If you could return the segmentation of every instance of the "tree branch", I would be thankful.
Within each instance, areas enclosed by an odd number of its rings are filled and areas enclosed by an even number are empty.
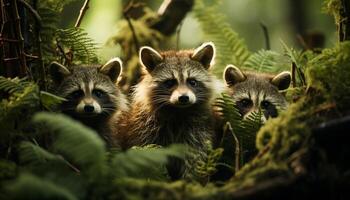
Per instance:
[[[81,22],[86,13],[87,9],[88,11],[89,5],[90,0],[85,0],[85,1],[80,11],[80,13],[76,22],[75,25],[76,28],[80,27]]]
[[[138,7],[142,4],[135,4],[133,0],[131,0],[128,4],[123,10],[123,15],[124,17],[127,21],[129,27],[132,33],[133,38],[135,46],[135,52],[138,52],[140,47],[140,45],[137,37],[136,32],[132,24],[131,20],[129,16],[129,13],[133,8]]]
[[[339,13],[341,17],[338,26],[338,31],[339,41],[341,42],[346,40],[350,40],[350,2],[347,0],[341,0],[341,6],[339,12]]]
[[[193,0],[164,0],[158,11],[159,17],[161,19],[154,24],[150,27],[158,31],[167,36],[173,34],[178,26],[182,21],[185,17],[188,12],[192,9],[194,2]]]
[[[269,50],[271,49],[270,45],[270,41],[269,34],[267,27],[264,23],[261,22],[260,25],[263,31],[263,32],[265,39],[265,47],[268,51]]]

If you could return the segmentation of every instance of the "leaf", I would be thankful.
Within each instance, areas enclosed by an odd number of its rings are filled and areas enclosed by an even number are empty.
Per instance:
[[[223,14],[221,13],[217,3],[213,3],[213,4],[209,6],[202,0],[197,0],[195,6],[193,10],[195,16],[199,22],[203,30],[204,35],[207,40],[213,41],[217,49],[216,54],[216,62],[218,67],[215,68],[215,72],[221,75],[224,68],[227,64],[233,64],[237,66],[242,66],[245,61],[249,58],[250,54],[246,45],[236,32],[233,30]]]
[[[186,154],[186,148],[182,145],[172,145],[168,147],[160,147],[156,148],[152,147],[136,148],[130,149],[124,153],[120,153],[115,155],[112,159],[112,164],[116,177],[120,178],[131,177],[135,178],[160,179],[165,179],[166,172],[164,168],[168,161],[168,157],[184,158]]]
[[[16,179],[5,186],[6,191],[9,195],[9,199],[55,199],[70,200],[74,200],[79,199],[73,195],[70,191],[65,188],[54,183],[48,180],[45,180],[36,176],[29,174],[22,174]]]
[[[40,97],[42,105],[48,110],[52,110],[52,107],[60,104],[62,102],[67,100],[63,98],[55,95],[48,92],[42,91],[40,91]]]
[[[82,171],[86,171],[86,173],[94,173],[91,177],[96,178],[103,173],[103,167],[106,159],[105,156],[105,145],[102,139],[91,129],[74,120],[67,117],[61,114],[58,114],[43,112],[36,114],[33,118],[34,123],[42,123],[47,126],[47,129],[55,133],[57,136],[53,145],[54,149],[58,152],[62,154],[66,159],[79,166]]]
[[[288,59],[282,55],[276,52],[268,50],[259,50],[259,51],[251,55],[245,62],[242,68],[245,69],[260,72],[270,73],[274,73],[279,72],[285,70],[289,70],[290,66],[289,59]]]

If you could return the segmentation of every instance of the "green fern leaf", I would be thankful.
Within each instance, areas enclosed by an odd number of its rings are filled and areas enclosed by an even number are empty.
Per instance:
[[[238,144],[235,143],[235,141],[231,135],[224,136],[222,143],[224,147],[224,149],[231,148],[228,152],[236,152],[232,149],[235,149],[237,145],[239,145],[240,155],[235,155],[240,157],[240,167],[246,162],[252,158],[256,153],[255,139],[258,131],[262,125],[261,117],[263,112],[254,112],[244,120],[236,107],[235,104],[230,96],[224,93],[221,98],[219,98],[216,104],[221,110],[221,112],[225,121],[230,123],[231,125],[234,136],[238,138]],[[236,165],[235,163],[232,163],[232,160],[225,163],[230,163]],[[225,141],[229,139],[229,142]],[[230,158],[232,159],[233,154]]]
[[[129,150],[124,153],[119,153],[115,155],[112,159],[112,167],[117,178],[124,178],[128,177],[131,178],[145,178],[150,179],[163,180],[167,178],[165,166],[168,161],[168,157],[184,158],[186,154],[186,148],[181,145],[172,145],[168,147],[157,147],[152,145],[140,148],[134,148]]]
[[[64,101],[66,101],[67,100],[63,98],[55,95],[48,92],[42,91],[40,91],[40,98],[42,106],[48,110],[53,110],[53,107],[58,105]]]
[[[105,160],[105,148],[103,140],[92,130],[78,122],[67,117],[61,114],[57,114],[49,113],[42,112],[37,114],[32,118],[35,123],[42,123],[47,126],[47,129],[57,134],[53,147],[56,151],[63,155],[66,159],[79,166],[81,171],[85,171],[88,173],[94,174],[93,178],[97,178],[102,172]]]
[[[250,54],[246,45],[243,40],[239,36],[231,27],[227,22],[225,16],[220,12],[218,7],[218,3],[215,3],[209,6],[202,0],[197,0],[195,6],[193,10],[195,16],[199,22],[203,30],[206,39],[214,42],[216,46],[217,50],[216,60],[217,66],[215,69],[215,73],[221,76],[222,72],[224,68],[227,64],[233,64],[237,66],[242,66],[247,59],[249,58]]]
[[[11,182],[5,187],[6,191],[9,195],[8,198],[11,199],[52,199],[77,200],[78,198],[67,189],[48,180],[45,180],[36,176],[29,174],[22,174],[13,182]]]
[[[248,60],[246,60],[242,67],[243,69],[266,73],[274,73],[286,70],[289,70],[290,66],[290,64],[289,59],[288,59],[282,55],[276,52],[268,50],[261,50],[251,55]]]
[[[97,49],[97,45],[92,39],[88,37],[88,35],[83,29],[79,28],[70,28],[68,29],[58,29],[56,32],[56,39],[59,44],[62,45],[65,50],[71,50],[73,53],[74,60],[75,64],[88,63],[96,63],[98,62],[98,58],[96,53]]]

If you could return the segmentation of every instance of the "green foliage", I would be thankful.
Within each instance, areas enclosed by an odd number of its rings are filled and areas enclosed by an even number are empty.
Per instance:
[[[255,72],[272,73],[276,73],[285,70],[289,70],[290,66],[289,59],[279,53],[270,50],[266,50],[262,49],[257,52],[252,54],[244,63],[242,67],[243,69],[257,71]]]
[[[83,171],[94,174],[94,176],[99,177],[103,172],[102,166],[105,160],[105,149],[103,140],[92,130],[62,115],[57,114],[45,113],[37,113],[33,119],[35,123],[43,123],[50,131],[55,132],[57,136],[53,145],[54,149],[65,157],[70,161],[78,166]]]
[[[65,52],[72,52],[72,56],[74,59],[74,64],[91,63],[98,63],[98,58],[96,53],[97,47],[96,43],[90,38],[89,39],[88,35],[83,29],[79,28],[70,28],[66,29],[58,29],[55,33],[55,37],[57,44],[57,45],[61,45],[61,46]]]
[[[221,157],[223,154],[224,149],[222,148],[213,149],[212,145],[208,142],[207,144],[207,148],[208,152],[206,155],[205,159],[201,160],[200,158],[195,164],[195,174],[196,180],[198,180],[203,184],[205,184],[209,182],[211,176],[217,172],[217,166]]]
[[[32,114],[36,111],[42,110],[43,106],[47,109],[51,109],[62,101],[62,99],[56,96],[43,91],[40,91],[38,85],[32,82],[30,82],[24,79],[20,79],[16,78],[12,79],[5,78],[0,76],[0,90],[4,95],[0,103],[0,127],[2,127],[1,135],[3,136],[2,141],[5,142],[15,138],[18,136],[22,135],[21,131],[29,126],[30,118]]]
[[[136,20],[131,18],[129,23],[126,19],[118,21],[118,29],[117,33],[108,39],[107,44],[110,45],[119,45],[123,52],[121,59],[124,61],[123,65],[124,67],[123,74],[125,74],[125,87],[128,88],[136,84],[141,76],[141,69],[139,63],[138,52],[138,48],[146,45],[150,46],[155,49],[159,49],[162,43],[165,42],[166,37],[156,30],[151,28],[152,23],[154,23],[157,19],[157,14],[147,7],[142,7],[143,16],[142,16]],[[134,29],[132,31],[130,26]],[[135,40],[136,37],[137,43]]]
[[[167,148],[156,146],[150,146],[139,148],[131,149],[125,152],[115,152],[109,155],[104,146],[103,140],[93,131],[79,123],[61,114],[47,113],[37,113],[33,118],[34,123],[38,126],[45,127],[46,131],[53,133],[55,139],[47,150],[37,144],[27,141],[21,142],[18,148],[19,152],[20,164],[26,167],[27,173],[20,176],[14,181],[8,185],[6,192],[15,198],[21,198],[21,195],[29,188],[34,191],[27,194],[34,199],[51,198],[76,199],[84,199],[87,194],[93,195],[97,198],[102,196],[101,192],[106,195],[113,193],[113,181],[131,178],[153,180],[169,180],[164,167],[168,161],[168,157],[184,158],[186,154],[184,147],[179,145],[173,145]],[[28,186],[32,180],[33,185]],[[46,190],[41,193],[40,190]],[[65,197],[58,197],[62,195]]]
[[[316,57],[308,63],[307,71],[306,71],[308,79],[308,86],[316,89],[322,93],[323,98],[318,99],[321,100],[325,97],[328,102],[336,103],[336,106],[341,110],[346,110],[350,108],[349,104],[350,96],[349,90],[350,86],[350,55],[350,42],[343,42],[338,45],[334,48],[328,49],[323,50],[322,54]]]
[[[92,39],[88,37],[87,33],[81,28],[74,28],[62,29],[59,27],[59,23],[60,15],[64,5],[71,2],[76,0],[67,0],[63,1],[42,1],[39,3],[38,12],[41,17],[42,22],[42,26],[40,30],[41,42],[44,63],[48,64],[54,60],[59,61],[68,65],[77,64],[98,63],[98,57],[96,53],[97,47],[96,43]]]
[[[219,11],[218,7],[219,3],[215,3],[208,5],[202,0],[197,0],[194,7],[193,11],[195,16],[199,22],[201,26],[204,33],[206,39],[214,42],[217,48],[216,55],[216,60],[217,66],[214,71],[220,76],[224,68],[227,64],[233,64],[237,66],[243,66],[244,62],[249,58],[250,54],[247,47],[245,43],[226,21],[225,16]]]
[[[131,149],[124,153],[120,153],[113,156],[112,160],[112,164],[114,167],[117,178],[144,178],[160,180],[167,180],[167,173],[164,165],[159,165],[167,163],[168,157],[171,156],[171,157],[184,158],[186,154],[184,146],[178,145],[173,145],[167,148],[159,147],[161,146],[148,145],[148,146],[136,148]]]
[[[232,169],[234,165],[235,166],[241,166],[251,159],[256,153],[256,149],[255,145],[256,135],[262,125],[262,111],[254,112],[246,118],[242,119],[241,115],[235,106],[235,104],[230,96],[224,93],[221,98],[219,98],[216,104],[221,110],[224,120],[229,123],[229,127],[226,127],[227,130],[224,131],[224,135],[221,143],[225,146],[224,148],[234,149],[238,148],[240,152],[235,152],[236,159],[239,158],[239,163],[232,163]],[[232,160],[233,156],[234,155],[230,155]],[[228,142],[224,140],[230,141]],[[226,146],[229,145],[229,147]]]
[[[6,188],[9,195],[8,197],[11,197],[11,199],[55,199],[74,200],[79,199],[73,195],[70,191],[56,184],[51,181],[42,179],[42,178],[28,174],[23,174],[14,182],[9,184]]]

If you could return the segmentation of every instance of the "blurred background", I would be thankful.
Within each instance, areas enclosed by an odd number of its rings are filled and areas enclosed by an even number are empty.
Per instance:
[[[249,50],[254,52],[265,47],[265,41],[261,25],[262,22],[267,28],[270,36],[271,49],[282,53],[281,40],[292,47],[301,47],[301,43],[297,35],[311,35],[315,34],[324,36],[324,46],[327,47],[331,46],[336,42],[335,25],[332,17],[322,12],[323,0],[240,0],[221,0],[221,10],[234,30],[244,39],[248,46]],[[118,30],[118,22],[123,18],[122,13],[123,5],[127,4],[128,0],[91,0],[89,8],[81,25],[88,33],[90,37],[96,41],[101,48],[99,54],[104,61],[111,57],[120,55],[120,47],[116,46],[113,47],[104,45],[109,37],[116,34]],[[189,13],[183,23],[180,34],[180,48],[193,48],[203,41],[203,35],[199,25],[192,13]],[[79,14],[79,11],[85,0],[72,1],[73,2],[64,8],[61,24],[62,28],[73,27],[76,20]],[[156,11],[164,0],[146,0],[142,1]]]

